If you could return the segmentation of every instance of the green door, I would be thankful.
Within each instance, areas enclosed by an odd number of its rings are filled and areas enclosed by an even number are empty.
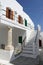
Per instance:
[[[19,43],[23,44],[22,43],[22,36],[19,36]]]

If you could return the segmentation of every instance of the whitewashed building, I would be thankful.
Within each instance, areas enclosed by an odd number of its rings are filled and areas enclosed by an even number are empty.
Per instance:
[[[37,57],[38,54],[39,56],[37,41],[35,44],[36,34],[38,35],[37,31],[34,30],[34,24],[29,16],[23,11],[23,7],[15,0],[0,0],[0,59],[6,60],[10,62],[11,61],[15,59],[21,55],[23,56],[35,58]],[[38,30],[39,32],[39,29]]]

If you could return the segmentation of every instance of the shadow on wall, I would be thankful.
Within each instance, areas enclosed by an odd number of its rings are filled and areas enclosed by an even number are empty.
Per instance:
[[[0,27],[0,48],[4,49],[5,47],[6,44],[7,46],[8,40],[8,29],[5,25],[5,27]]]
[[[24,37],[23,39],[25,33],[25,37],[26,35],[26,31],[16,28],[14,28],[13,31],[12,37],[13,35],[12,39],[13,43],[12,41],[14,47],[17,47],[19,42],[19,37],[22,37],[21,41],[22,40],[23,42]]]

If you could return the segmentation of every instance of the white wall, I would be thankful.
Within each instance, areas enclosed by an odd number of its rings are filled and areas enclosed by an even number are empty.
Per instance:
[[[1,4],[3,9],[6,10],[6,7],[10,7],[13,11],[17,11],[18,14],[22,14],[23,7],[15,0],[4,0],[6,1],[2,0],[1,0]]]
[[[33,27],[34,27],[34,24],[30,17],[23,11],[23,7],[15,0],[4,0],[6,1],[2,0],[1,1],[2,9],[6,10],[6,7],[10,7],[12,10],[17,12],[17,15],[21,15],[23,18],[27,19],[28,23]],[[15,12],[14,11],[14,13],[15,13]]]
[[[20,36],[24,37],[24,34],[27,33],[23,30],[16,28],[14,28],[13,31],[13,36],[12,41],[13,39],[13,44],[15,47],[18,46],[19,41],[18,43],[18,37]],[[26,36],[26,35],[25,34],[25,36]]]
[[[17,12],[17,13],[16,17],[18,17],[18,15],[21,15],[23,18],[24,20],[24,18],[27,19],[28,25],[28,27],[33,28],[34,28],[34,24],[30,17],[23,11],[23,7],[15,0],[4,0],[6,1],[2,0],[1,1],[1,3],[2,7],[1,5],[2,9],[6,10],[6,7],[10,7],[12,10]],[[2,11],[2,14],[6,15],[6,13]],[[5,19],[3,16],[1,17]],[[18,18],[14,18],[16,19]],[[15,12],[14,13],[15,15]],[[16,20],[16,21],[17,21],[18,20]]]
[[[33,35],[32,35],[34,30],[29,29],[29,30],[26,31],[26,44],[30,41]]]
[[[3,60],[10,62],[10,60],[13,60],[11,59],[13,51],[11,50],[12,51],[8,51],[1,49],[0,50],[0,59]],[[15,57],[14,56],[14,58],[15,58]]]
[[[14,28],[13,31],[13,36],[12,41],[13,39],[13,44],[15,47],[18,46],[18,37],[21,36],[24,38],[26,35],[26,39],[25,42],[30,42],[28,41],[31,39],[30,35],[32,34],[32,30],[31,29],[26,31],[16,28]],[[27,43],[24,44],[26,45]]]
[[[34,28],[34,24],[28,15],[23,11],[23,7],[15,0],[4,0],[6,1],[2,0],[1,1],[2,8],[6,10],[6,7],[10,7],[12,10],[17,11],[18,15],[20,14],[23,18],[26,18],[28,22],[31,26],[32,27]],[[13,32],[14,30],[13,35],[13,43],[16,45],[18,43],[17,38],[20,34],[21,35],[23,36],[25,32],[25,31],[23,31],[19,29],[15,28],[17,29],[14,28]],[[27,40],[28,42],[30,34],[32,33],[31,30],[32,29],[26,31]],[[2,13],[3,13],[3,12],[2,11]],[[5,12],[5,14],[6,14],[6,13]],[[16,38],[16,36],[17,36],[17,37]],[[15,38],[15,39],[14,40],[14,38]],[[16,40],[16,41],[15,42],[15,40]]]
[[[30,24],[31,27],[34,28],[34,24],[30,17],[29,18],[29,14],[28,16],[23,10],[23,18],[25,18],[26,19],[28,24]],[[29,25],[28,26],[29,28]]]
[[[18,37],[20,36],[24,37],[24,33],[26,37],[26,31],[16,28],[14,28],[12,34],[12,44],[15,46],[19,45],[18,44]],[[0,47],[2,43],[3,44],[7,45],[8,41],[8,28],[6,27],[0,27]]]
[[[14,46],[14,47],[18,46],[18,37],[21,36],[23,37],[23,40],[26,35],[26,42],[28,42],[30,38],[31,32],[32,34],[31,30],[24,31],[24,30],[16,28],[13,28],[12,37],[12,43]],[[6,27],[0,27],[0,45],[3,44],[5,44],[5,46],[8,42],[8,28]]]
[[[8,42],[8,29],[5,27],[6,28],[0,27],[0,47],[1,45],[1,44],[5,44],[5,46]]]

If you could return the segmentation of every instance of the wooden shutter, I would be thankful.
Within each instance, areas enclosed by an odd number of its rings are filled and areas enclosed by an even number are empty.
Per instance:
[[[10,19],[14,20],[14,11],[11,10],[10,15]]]
[[[8,7],[6,7],[6,17],[9,18],[10,18],[10,11]]]
[[[27,26],[27,20],[25,18],[25,26]]]
[[[21,16],[19,14],[18,17],[18,22],[22,24],[23,24],[23,20]]]
[[[10,19],[14,20],[14,11],[13,11],[8,7],[6,7],[6,17]]]

